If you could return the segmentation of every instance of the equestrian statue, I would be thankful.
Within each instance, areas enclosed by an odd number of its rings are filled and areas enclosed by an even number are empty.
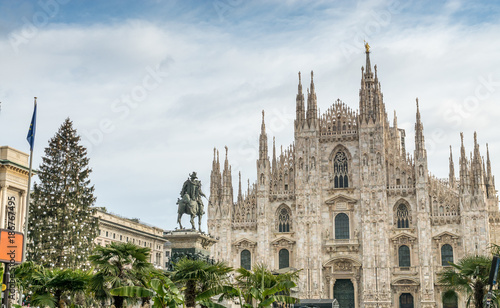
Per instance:
[[[201,181],[197,179],[197,175],[194,171],[184,183],[180,194],[181,198],[178,198],[177,202],[178,206],[178,217],[177,221],[180,227],[180,229],[184,229],[181,223],[181,219],[183,214],[187,214],[191,216],[190,221],[193,230],[195,230],[194,217],[197,216],[198,218],[199,231],[201,232],[201,220],[204,213],[204,206],[202,201],[202,197],[206,198],[205,194],[201,191]]]

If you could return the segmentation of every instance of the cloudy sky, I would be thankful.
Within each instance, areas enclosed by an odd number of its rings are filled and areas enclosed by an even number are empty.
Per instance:
[[[287,146],[292,143],[298,70],[303,72],[303,83],[309,84],[309,71],[314,70],[319,110],[325,110],[338,98],[357,110],[361,70],[364,63],[363,40],[370,42],[372,64],[377,64],[385,103],[391,121],[396,109],[400,127],[406,129],[408,150],[413,151],[415,97],[419,97],[431,172],[439,177],[448,177],[449,145],[453,146],[455,163],[459,155],[460,131],[464,132],[467,151],[472,151],[473,133],[477,130],[483,156],[488,142],[495,175],[500,173],[500,90],[500,4],[496,1],[389,1],[209,0],[143,0],[87,0],[0,1],[0,143],[28,152],[26,137],[35,95],[39,104],[34,166],[40,165],[43,149],[67,116],[71,118],[89,152],[98,206],[104,206],[113,212],[167,229],[176,227],[176,201],[183,182],[191,171],[197,171],[207,194],[214,146],[222,152],[227,144],[233,171],[233,183],[237,186],[237,172],[241,171],[244,180],[254,181],[261,113],[265,109],[270,145],[275,135],[277,144]]]

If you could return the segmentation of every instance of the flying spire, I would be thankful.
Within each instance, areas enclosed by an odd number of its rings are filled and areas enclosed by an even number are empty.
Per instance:
[[[362,68],[362,73],[361,86],[359,94],[360,99],[359,106],[359,114],[360,124],[376,123],[381,124],[385,123],[387,120],[387,116],[385,110],[385,105],[383,102],[383,97],[378,80],[377,72],[377,68],[375,65],[375,79],[371,69],[370,56],[370,47],[367,42],[365,42],[366,62],[366,66]]]
[[[486,163],[487,167],[487,175],[488,179],[491,179],[492,177],[491,163],[490,158],[489,150],[489,146],[490,145],[486,144],[487,152],[487,159]]]
[[[225,155],[224,170],[225,171],[229,169],[228,156],[228,148],[229,147],[225,146]]]
[[[366,43],[366,40],[364,46],[365,44],[366,61],[366,68],[365,66],[366,71],[366,75],[372,75],[371,69],[370,56],[369,58],[370,51],[370,47],[367,41]]]
[[[239,173],[239,186],[238,190],[237,203],[240,204],[243,202],[242,188],[241,179],[241,170]]]
[[[450,144],[450,149],[449,166],[449,183],[450,187],[454,188],[455,186],[455,178],[454,163],[453,161],[452,148]]]
[[[487,162],[486,160],[487,169],[486,173],[487,179],[486,183],[487,189],[487,195],[490,199],[496,196],[496,192],[494,180],[494,176],[492,174],[490,157],[488,144],[486,144],[487,150]]]
[[[268,159],[268,153],[267,136],[265,128],[264,114],[265,116],[264,109],[262,112],[262,116],[261,133],[259,139],[259,159],[260,161],[264,161]]]
[[[416,105],[417,109],[416,113],[415,134],[415,159],[422,158],[426,157],[425,144],[423,132],[423,126],[421,121],[421,117],[419,109],[419,105],[418,98],[416,98]]]
[[[459,186],[462,193],[468,192],[469,190],[469,185],[468,176],[469,174],[467,157],[464,144],[464,139],[463,132],[460,133],[461,141],[461,154],[459,163],[460,167],[460,173],[459,171],[460,180],[460,184]]]
[[[305,104],[304,95],[302,90],[301,77],[301,73],[299,70],[298,74],[299,78],[298,91],[296,98],[296,121],[295,119],[296,128],[301,127],[305,119]]]
[[[275,141],[275,137],[273,137],[273,150],[272,167],[272,171],[273,175],[277,176],[277,167],[276,152]]]
[[[313,71],[311,71],[311,76],[310,93],[308,89],[307,110],[307,122],[309,126],[310,127],[315,125],[315,121],[317,117],[317,101],[313,77]]]

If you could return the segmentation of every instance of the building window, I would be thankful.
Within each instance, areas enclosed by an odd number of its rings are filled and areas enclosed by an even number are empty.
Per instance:
[[[166,251],[165,253],[167,258],[168,257],[170,256],[170,251]]]
[[[240,255],[240,261],[241,267],[247,270],[251,270],[251,255],[250,251],[245,249],[245,250],[242,251]]]
[[[456,293],[454,291],[450,290],[443,294],[443,308],[458,308],[458,297]]]
[[[347,157],[345,153],[341,151],[337,152],[334,158],[334,187],[337,188],[345,188],[349,187],[348,182],[348,162]]]
[[[399,299],[400,304],[400,308],[414,308],[413,297],[410,293],[402,293]]]
[[[403,245],[399,247],[398,256],[399,254],[399,267],[409,267],[411,266],[410,259],[410,250],[408,246],[404,245]]]
[[[113,234],[113,239],[117,238],[116,237],[116,234],[114,232]]]
[[[335,216],[335,239],[349,239],[349,218],[345,213],[341,213]]]
[[[396,216],[397,218],[397,228],[409,228],[409,211],[407,205],[403,204],[400,204],[397,208]]]
[[[106,231],[106,237],[108,237],[108,231]]]
[[[451,245],[447,244],[446,244],[441,247],[441,254],[442,262],[442,266],[450,266],[450,264],[448,264],[453,262],[453,249]]]
[[[279,269],[286,268],[290,266],[289,261],[289,251],[286,249],[281,249],[279,252]]]
[[[102,230],[99,230],[99,234],[100,236],[102,232],[100,231]]]
[[[288,208],[283,207],[283,208],[280,209],[278,213],[278,232],[290,232],[290,212]]]

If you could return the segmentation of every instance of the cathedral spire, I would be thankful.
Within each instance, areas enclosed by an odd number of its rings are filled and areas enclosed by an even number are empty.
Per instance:
[[[276,152],[275,141],[275,137],[273,137],[273,150],[272,167],[272,174],[276,176],[277,176],[277,167]]]
[[[370,52],[370,48],[369,44],[365,41],[365,45],[366,61],[366,73],[367,75],[371,75],[372,73],[371,69],[370,56],[369,57]]]
[[[474,152],[472,160],[471,165],[473,176],[473,186],[474,192],[475,194],[479,194],[484,187],[484,182],[483,167],[482,163],[483,163],[480,152],[479,145],[477,141],[477,134],[478,133],[474,132]]]
[[[453,161],[452,148],[450,144],[450,149],[449,166],[449,183],[450,187],[455,188],[455,178],[454,163]]]
[[[486,179],[487,195],[490,199],[491,198],[496,196],[496,192],[494,180],[494,176],[492,175],[491,160],[490,162],[489,147],[487,143],[486,145],[487,149],[486,174]]]
[[[416,105],[417,109],[416,114],[415,135],[415,159],[424,158],[426,158],[426,154],[424,137],[423,132],[423,126],[421,121],[421,117],[419,109],[419,105],[418,98],[416,100]]]
[[[222,189],[220,168],[218,151],[214,147],[214,157],[210,178],[210,195],[209,199],[211,204],[215,206],[220,204],[221,198],[221,193]]]
[[[486,161],[487,169],[487,178],[489,178],[489,180],[492,176],[491,164],[489,150],[489,146],[490,145],[486,144],[487,152],[487,163]]]
[[[461,139],[461,154],[459,163],[460,167],[459,177],[460,177],[460,186],[461,193],[465,193],[469,191],[469,171],[467,157],[464,144],[464,139],[463,132],[460,133]]]
[[[314,83],[313,76],[313,71],[311,71],[311,76],[310,93],[308,90],[307,107],[307,122],[309,126],[309,127],[313,127],[316,125],[317,113],[317,98],[316,96]]]
[[[374,75],[371,68],[370,57],[370,46],[365,41],[366,61],[366,66],[362,68],[362,72],[361,87],[359,93],[360,100],[359,105],[359,114],[360,124],[377,123],[383,125],[387,120],[383,98],[378,80],[378,76]],[[376,73],[376,66],[375,71]]]
[[[263,162],[267,160],[268,158],[268,153],[267,136],[265,127],[264,114],[264,109],[262,112],[262,117],[261,132],[259,140],[259,161]]]
[[[238,190],[237,203],[240,204],[243,202],[242,188],[241,179],[241,170],[239,173],[239,186]]]
[[[299,75],[298,92],[296,98],[296,121],[295,119],[296,128],[298,128],[302,126],[304,121],[305,121],[305,104],[301,81],[301,73],[299,70],[298,77]]]
[[[397,121],[397,117],[396,110],[394,110],[394,114],[393,127],[397,129],[398,125]]]
[[[226,152],[224,165],[223,176],[223,199],[231,204],[233,203],[233,189],[232,182],[231,167],[229,166],[228,157],[228,148],[229,147],[225,146],[225,150]]]

